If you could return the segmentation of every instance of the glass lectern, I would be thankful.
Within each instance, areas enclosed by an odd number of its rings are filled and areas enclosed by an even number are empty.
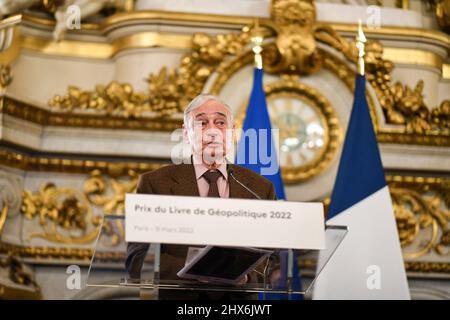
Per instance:
[[[296,249],[201,246],[194,245],[129,243],[118,241],[118,237],[123,236],[125,216],[104,216],[103,224],[96,242],[95,250],[88,272],[87,287],[106,288],[126,292],[126,298],[147,299],[184,299],[188,300],[245,299],[255,300],[272,299],[294,299],[302,295],[307,295],[323,269],[338,248],[347,233],[347,228],[342,226],[327,226],[325,230],[326,248],[322,250],[300,250]],[[114,297],[120,297],[119,293]]]

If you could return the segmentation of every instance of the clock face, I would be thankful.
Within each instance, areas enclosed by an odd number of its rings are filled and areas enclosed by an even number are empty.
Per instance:
[[[278,137],[276,136],[277,132],[273,132],[277,147],[282,176],[285,183],[297,183],[318,175],[330,164],[335,157],[342,138],[338,119],[334,109],[326,97],[315,89],[295,80],[282,80],[268,84],[264,87],[272,128],[278,129]],[[244,104],[236,120],[237,128],[242,127],[247,103]]]
[[[287,94],[277,94],[268,98],[267,101],[273,129],[279,129],[279,161],[281,166],[286,168],[301,167],[313,162],[321,156],[326,148],[328,141],[328,129],[325,117],[320,112],[316,107],[304,99]]]

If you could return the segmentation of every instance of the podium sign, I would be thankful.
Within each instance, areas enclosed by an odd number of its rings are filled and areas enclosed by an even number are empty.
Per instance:
[[[126,216],[125,223],[125,232],[126,242],[164,243],[171,244],[180,244],[252,247],[269,248],[309,249],[325,249],[325,229],[323,204],[317,203],[243,199],[205,198],[182,196],[148,195],[144,194],[126,194],[125,205]]]

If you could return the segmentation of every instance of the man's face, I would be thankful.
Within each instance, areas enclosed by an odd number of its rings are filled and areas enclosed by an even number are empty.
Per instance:
[[[225,157],[231,146],[234,126],[230,122],[231,116],[227,108],[219,102],[213,100],[209,100],[191,112],[188,128],[184,128],[188,140],[192,147],[192,150],[197,159],[202,158],[204,163],[219,163],[223,162]]]

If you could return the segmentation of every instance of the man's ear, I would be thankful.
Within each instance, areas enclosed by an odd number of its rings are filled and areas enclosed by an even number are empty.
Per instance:
[[[235,123],[233,122],[232,126],[231,130],[232,128],[232,141],[235,142],[236,142],[237,138],[236,134],[236,130]]]
[[[187,144],[190,144],[189,138],[189,134],[188,129],[183,123],[182,127],[183,133],[183,142]]]

